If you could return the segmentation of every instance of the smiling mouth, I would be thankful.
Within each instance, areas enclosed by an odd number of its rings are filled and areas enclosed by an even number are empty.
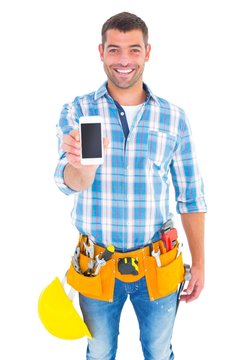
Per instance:
[[[119,74],[121,74],[125,75],[126,74],[127,75],[133,72],[135,70],[133,69],[113,69]]]

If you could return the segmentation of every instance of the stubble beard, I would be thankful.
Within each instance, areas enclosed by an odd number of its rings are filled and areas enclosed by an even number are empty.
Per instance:
[[[108,78],[113,84],[116,87],[120,89],[128,89],[134,86],[142,77],[144,69],[144,66],[139,73],[134,76],[129,81],[125,82],[120,80],[116,77],[113,75],[114,70],[110,71],[108,67],[105,64],[104,66],[104,70]]]

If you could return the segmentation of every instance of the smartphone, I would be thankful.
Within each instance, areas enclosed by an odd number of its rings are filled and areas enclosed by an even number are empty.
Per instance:
[[[81,145],[81,164],[86,165],[92,165],[103,164],[104,159],[103,156],[103,147],[102,128],[102,124],[103,120],[101,116],[83,116],[79,118],[79,129]]]

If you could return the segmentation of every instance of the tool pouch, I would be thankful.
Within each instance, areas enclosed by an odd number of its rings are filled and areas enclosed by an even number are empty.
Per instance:
[[[100,270],[99,274],[95,276],[84,276],[83,273],[88,270],[90,258],[83,253],[80,254],[79,266],[82,273],[76,271],[72,263],[67,273],[67,280],[68,284],[81,294],[94,299],[109,301],[113,301],[114,287],[116,278],[125,282],[134,282],[145,276],[150,300],[154,300],[168,295],[178,290],[179,284],[184,280],[184,266],[181,253],[177,258],[177,246],[165,253],[160,255],[161,267],[157,267],[155,258],[150,255],[149,246],[135,251],[128,252],[128,257],[123,253],[115,253],[111,259],[107,261],[105,265]],[[126,273],[126,265],[121,258],[127,259],[127,265],[129,265],[129,259],[138,259],[138,263],[134,262],[137,267],[138,274]],[[95,245],[95,256],[104,251],[102,247]],[[124,269],[120,266],[125,264]]]
[[[176,259],[177,251],[177,247],[164,254],[160,255],[161,267],[157,267],[155,259],[151,256],[146,256],[146,268],[147,266],[146,279],[147,283],[150,297],[153,300],[162,297],[166,296],[178,290],[178,285],[183,281],[184,275],[184,266],[182,256],[182,252]]]
[[[105,265],[101,269],[98,275],[94,276],[84,276],[82,273],[85,272],[88,268],[88,263],[90,258],[81,253],[79,266],[80,264],[81,273],[78,273],[74,268],[72,262],[67,273],[67,280],[68,284],[81,294],[91,298],[102,300],[112,301],[113,297],[113,292],[115,280],[114,272],[115,270],[115,266],[112,260],[107,261]]]

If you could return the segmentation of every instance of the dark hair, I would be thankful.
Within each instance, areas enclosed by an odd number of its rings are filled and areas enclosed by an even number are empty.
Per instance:
[[[147,45],[148,41],[148,29],[145,23],[141,18],[136,16],[136,15],[126,12],[121,12],[111,17],[103,24],[102,29],[101,36],[102,34],[102,43],[103,47],[106,40],[106,34],[107,30],[114,29],[118,30],[122,32],[127,32],[133,30],[138,29],[142,31],[145,45]]]

